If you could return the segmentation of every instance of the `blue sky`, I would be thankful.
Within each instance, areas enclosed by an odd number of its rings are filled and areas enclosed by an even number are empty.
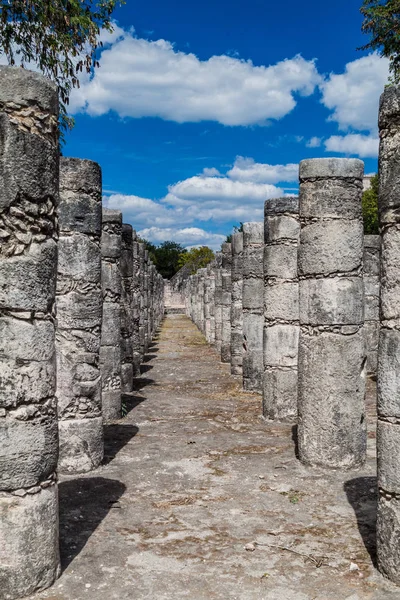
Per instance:
[[[283,2],[206,0],[201,3],[180,0],[137,2],[129,1],[115,12],[116,27],[113,35],[105,34],[99,68],[91,78],[83,77],[81,89],[71,97],[71,110],[76,120],[76,128],[67,137],[64,154],[98,161],[102,167],[105,203],[124,211],[124,217],[146,238],[156,243],[172,238],[187,246],[205,244],[217,248],[227,233],[240,221],[261,220],[264,200],[297,191],[297,163],[304,158],[327,156],[357,156],[365,160],[367,174],[376,171],[377,141],[377,109],[379,96],[387,79],[388,62],[372,53],[356,51],[367,39],[361,33],[360,0],[336,0],[334,4],[313,0],[303,3],[293,0]]]

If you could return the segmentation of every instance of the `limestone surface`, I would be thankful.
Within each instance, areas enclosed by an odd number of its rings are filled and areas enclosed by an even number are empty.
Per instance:
[[[300,162],[300,216],[301,228],[298,258],[300,335],[299,340],[298,387],[299,409],[298,437],[300,458],[306,465],[334,468],[353,468],[361,465],[365,459],[366,440],[365,395],[366,362],[364,340],[363,228],[361,206],[363,162],[355,159],[314,159]]]

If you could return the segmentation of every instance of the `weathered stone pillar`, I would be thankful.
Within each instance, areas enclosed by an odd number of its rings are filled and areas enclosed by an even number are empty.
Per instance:
[[[133,309],[132,305],[133,277],[133,229],[131,225],[127,224],[122,224],[122,240],[120,266],[121,274],[121,391],[125,393],[132,393],[133,385]]]
[[[381,262],[380,266],[381,280],[379,353],[378,364],[378,415],[377,438],[378,472],[378,487],[379,495],[377,521],[377,550],[378,566],[383,575],[400,585],[400,384],[400,193],[400,86],[389,86],[381,96],[379,122],[380,134],[379,173],[379,203],[381,238]]]
[[[57,391],[60,444],[59,469],[64,472],[75,473],[87,472],[99,466],[103,457],[103,431],[101,378],[99,360],[102,316],[101,261],[100,245],[102,221],[102,185],[101,170],[98,164],[87,160],[62,158],[60,167],[60,202],[59,215],[60,231],[57,286],[57,324],[56,339],[57,361]]]
[[[230,363],[231,359],[231,314],[232,292],[232,276],[231,272],[232,268],[232,249],[230,243],[222,243],[222,287],[221,302],[222,306],[221,311],[222,320],[221,341],[221,361],[224,363]]]
[[[145,338],[146,340],[145,331],[145,255],[146,251],[144,243],[139,243],[139,288],[140,292],[139,305],[139,329],[140,351],[141,363],[145,354]]]
[[[204,296],[204,307],[205,329],[205,335],[206,339],[209,344],[213,344],[215,337],[215,329],[213,304],[213,299],[215,288],[215,281],[212,266],[209,264],[206,269],[205,281]]]
[[[366,235],[364,238],[364,283],[365,305],[365,319],[364,330],[366,347],[367,363],[367,371],[369,375],[376,376],[377,370],[378,354],[379,332],[379,304],[380,282],[379,278],[380,266],[380,235]]]
[[[245,390],[262,393],[263,365],[263,326],[264,322],[263,311],[263,293],[264,289],[263,274],[263,260],[264,234],[262,221],[243,224],[243,240],[244,244],[243,259],[243,343],[244,347],[243,360],[243,385]]]
[[[9,600],[31,594],[52,584],[59,572],[58,529],[58,498],[56,473],[58,453],[58,429],[56,407],[55,305],[57,263],[57,214],[59,175],[59,160],[57,126],[58,120],[57,87],[41,75],[18,68],[0,67],[0,409],[0,596]]]
[[[266,201],[265,206],[264,293],[264,367],[263,390],[263,415],[269,419],[292,420],[297,418],[297,396],[299,324],[299,288],[297,270],[299,236],[300,232],[299,209],[299,201],[297,197],[285,197]]]
[[[140,300],[141,296],[140,281],[140,273],[141,269],[140,260],[140,254],[139,249],[140,245],[137,239],[137,234],[133,230],[132,235],[133,271],[132,286],[132,337],[133,359],[133,376],[136,377],[140,375],[141,354],[140,335]]]
[[[150,341],[149,336],[149,252],[145,249],[144,253],[143,276],[143,307],[144,321],[143,325],[144,329],[144,354],[147,354],[149,346]]]
[[[355,468],[365,461],[366,441],[365,397],[365,361],[363,323],[364,319],[363,300],[363,226],[361,206],[363,163],[356,159],[332,159],[305,160],[300,163],[300,211],[301,227],[298,265],[300,294],[299,391],[299,418],[298,435],[300,459],[307,465],[340,468]]]
[[[243,232],[233,233],[231,246],[232,252],[232,281],[231,304],[231,373],[234,375],[242,375],[243,345]]]
[[[102,267],[103,319],[102,325],[100,357],[102,380],[102,404],[104,423],[121,418],[121,347],[120,343],[121,317],[121,274],[120,267],[122,232],[122,212],[115,210],[103,209],[103,221],[101,241]]]
[[[215,347],[218,353],[221,354],[222,342],[222,252],[217,252],[215,258]]]

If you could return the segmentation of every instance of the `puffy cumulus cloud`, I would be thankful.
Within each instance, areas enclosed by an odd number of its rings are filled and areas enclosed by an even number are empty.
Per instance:
[[[211,168],[204,168],[202,172],[201,176],[208,177],[217,177],[221,176],[221,174],[218,169],[217,169],[213,167]]]
[[[130,219],[135,228],[149,225],[162,226],[173,225],[176,221],[177,211],[170,210],[166,207],[155,201],[133,195],[125,195],[117,193],[104,197],[104,204],[109,208],[116,209],[122,211],[125,218]]]
[[[316,148],[321,146],[322,140],[321,138],[315,136],[306,142],[306,147],[311,148]]]
[[[193,220],[227,222],[234,220],[247,221],[262,218],[264,201],[270,198],[283,196],[284,192],[281,188],[268,184],[260,184],[252,182],[234,181],[226,177],[202,177],[196,176],[169,186],[169,192],[161,202],[172,206],[183,209],[186,216]]]
[[[260,183],[264,184],[268,183],[271,184],[281,182],[287,182],[298,181],[298,174],[299,168],[298,164],[274,165],[260,163],[256,163],[254,159],[238,156],[235,161],[233,168],[227,172],[227,176],[234,181]]]
[[[292,111],[296,104],[295,95],[310,96],[321,80],[313,60],[306,60],[299,55],[268,66],[255,66],[252,62],[225,55],[212,57],[204,61],[198,59],[194,54],[177,51],[172,43],[163,39],[152,41],[136,38],[133,31],[123,31],[118,27],[107,41],[108,45],[102,52],[100,58],[101,68],[96,70],[92,77],[83,76],[80,89],[73,91],[70,104],[71,112],[83,111],[95,117],[114,110],[120,117],[158,117],[180,123],[210,120],[232,126],[258,124],[262,125],[273,119],[280,119]]]
[[[378,156],[379,144],[379,138],[373,135],[351,134],[344,136],[332,136],[325,141],[325,147],[328,152],[335,152],[350,155],[355,155],[364,158],[374,158]]]
[[[221,243],[225,241],[226,237],[225,235],[208,232],[203,229],[195,227],[181,228],[183,229],[173,228],[163,228],[151,227],[143,229],[138,232],[139,236],[152,242],[157,244],[164,241],[173,240],[181,244],[186,247],[200,246],[205,245],[210,247],[216,250],[220,248]]]
[[[373,53],[348,63],[343,74],[331,74],[320,86],[323,104],[334,113],[328,119],[338,123],[339,129],[344,131],[351,130],[376,132],[377,126],[379,98],[388,79],[389,71],[389,61],[375,53]]]

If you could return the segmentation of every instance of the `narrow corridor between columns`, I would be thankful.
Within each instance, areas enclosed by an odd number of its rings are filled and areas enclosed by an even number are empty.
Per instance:
[[[361,470],[345,472],[308,469],[295,458],[295,429],[290,425],[261,419],[261,395],[242,391],[240,377],[230,375],[230,365],[220,363],[218,355],[191,321],[182,314],[168,314],[151,346],[132,393],[124,396],[124,418],[105,426],[105,459],[102,467],[81,476],[62,476],[60,486],[62,575],[50,589],[30,598],[60,600],[204,599],[277,600],[398,600],[398,588],[378,575],[374,569],[375,549],[376,490],[374,389],[369,381],[369,416],[368,461]]]

